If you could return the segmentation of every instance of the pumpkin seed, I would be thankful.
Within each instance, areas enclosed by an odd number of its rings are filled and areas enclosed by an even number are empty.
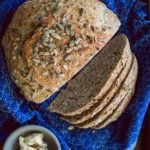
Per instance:
[[[55,30],[53,29],[49,29],[47,32],[50,34],[55,32]]]
[[[50,33],[52,37],[54,37],[56,39],[61,40],[61,38],[57,33],[53,32],[51,33]]]
[[[73,47],[75,45],[75,41],[73,40],[72,39],[69,43],[69,47]]]
[[[53,43],[49,44],[48,43],[48,47],[51,49],[49,50],[52,50],[56,48],[56,45]]]
[[[71,25],[66,25],[65,28],[65,33],[68,35],[72,34],[71,33]]]
[[[48,32],[44,32],[44,37],[49,38],[50,36]]]
[[[64,30],[64,26],[60,23],[57,23],[57,27],[61,30],[63,31]]]

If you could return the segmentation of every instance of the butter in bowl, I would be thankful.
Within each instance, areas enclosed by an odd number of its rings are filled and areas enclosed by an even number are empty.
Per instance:
[[[59,142],[56,136],[49,130],[43,127],[36,125],[26,125],[28,126],[24,126],[16,130],[9,136],[4,145],[3,150],[61,150],[61,147]]]

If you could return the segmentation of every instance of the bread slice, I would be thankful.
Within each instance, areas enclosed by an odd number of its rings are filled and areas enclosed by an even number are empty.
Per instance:
[[[71,116],[79,114],[88,109],[96,103],[107,93],[122,70],[126,63],[128,58],[131,53],[128,39],[127,38],[124,34],[120,34],[122,35],[117,36],[107,44],[107,45],[80,73],[68,83],[68,87],[59,94],[49,107],[50,112],[56,112],[63,115],[70,116]]]
[[[95,115],[92,119],[88,120],[81,124],[78,124],[77,127],[82,128],[87,128],[94,127],[98,125],[108,118],[117,108],[125,98],[128,94],[128,93],[132,93],[131,91],[133,90],[134,91],[135,84],[136,80],[137,72],[137,64],[138,63],[134,62],[132,67],[126,79],[120,89],[109,104],[101,111]]]
[[[135,87],[136,83],[134,80],[134,86],[131,90],[131,87],[130,90],[129,90],[127,95],[123,100],[116,110],[103,122],[94,127],[91,127],[95,129],[100,129],[105,127],[111,123],[117,120],[125,110],[134,94],[135,90]],[[134,63],[137,65],[133,66],[136,68],[134,68],[135,72],[134,77],[135,81],[137,79],[138,69],[137,61],[135,57],[134,58]]]
[[[73,124],[78,124],[82,123],[87,120],[91,118],[97,114],[99,112],[108,104],[119,89],[129,72],[130,69],[132,65],[132,53],[131,56],[130,54],[127,62],[126,65],[116,80],[113,84],[111,88],[108,92],[109,93],[106,93],[104,97],[101,99],[95,104],[87,110],[82,113],[80,115],[70,116],[72,117],[66,116],[62,116],[62,119],[67,121]]]
[[[101,2],[97,0],[57,0],[28,0],[20,6],[15,13],[9,26],[4,35],[2,42],[6,58],[8,69],[13,80],[21,90],[27,100],[32,101],[36,103],[40,103],[44,101],[49,97],[81,70],[106,44],[113,36],[119,28],[120,22],[115,14]]]

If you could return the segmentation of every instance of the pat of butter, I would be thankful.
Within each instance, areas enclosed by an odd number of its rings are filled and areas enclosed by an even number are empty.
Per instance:
[[[25,137],[20,136],[19,139],[20,150],[48,150],[48,147],[47,142],[46,144],[43,140],[44,136],[42,133],[34,133],[32,134],[31,134]]]

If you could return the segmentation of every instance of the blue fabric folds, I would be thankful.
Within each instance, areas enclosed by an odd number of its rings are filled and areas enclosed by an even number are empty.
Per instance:
[[[17,128],[23,125],[30,124],[35,124],[44,126],[50,130],[55,133],[61,143],[62,150],[66,150],[70,148],[73,150],[131,150],[135,147],[145,114],[149,106],[150,100],[150,22],[148,19],[148,6],[142,2],[134,0],[102,0],[112,11],[116,13],[121,21],[122,25],[118,33],[125,33],[128,37],[131,44],[131,49],[135,54],[138,60],[139,64],[139,74],[136,88],[136,92],[134,97],[130,104],[123,115],[115,122],[111,124],[107,127],[101,130],[94,131],[90,129],[86,130],[76,129],[72,131],[68,131],[69,124],[59,119],[57,115],[52,114],[46,110],[47,107],[50,102],[58,93],[52,96],[49,100],[42,104],[38,105],[25,101],[22,95],[19,94],[18,89],[11,80],[8,73],[4,58],[2,47],[0,47],[0,142],[3,143],[4,141],[11,132]],[[0,0],[0,40],[3,35],[6,28],[9,23],[14,12],[19,5],[25,1],[23,0]]]

